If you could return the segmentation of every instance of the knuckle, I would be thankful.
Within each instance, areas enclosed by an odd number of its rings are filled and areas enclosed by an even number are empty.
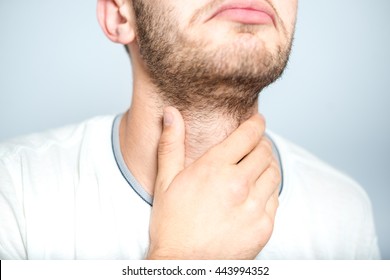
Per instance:
[[[279,192],[275,192],[274,198],[274,202],[275,208],[276,210],[279,206]]]
[[[275,220],[273,216],[265,212],[263,212],[260,219],[258,219],[257,228],[258,231],[264,233],[268,233],[272,232],[274,226]]]
[[[266,126],[266,121],[265,117],[261,114],[258,114],[258,117],[259,121],[258,121],[261,128],[262,126],[263,130]]]
[[[266,214],[265,214],[261,220],[260,225],[260,226],[263,231],[267,231],[272,232],[274,227],[274,217],[270,215]]]
[[[269,216],[274,219],[276,214],[276,211],[279,206],[279,203],[278,192],[275,191],[274,193],[269,200],[266,205],[266,214],[267,212]]]
[[[245,130],[244,136],[246,139],[247,140],[252,141],[260,139],[262,135],[262,132],[257,124],[253,121],[251,122],[249,122]]]
[[[271,140],[266,137],[263,137],[261,141],[261,145],[265,147],[264,148],[271,152],[271,154],[273,149],[272,146],[273,148],[271,141]]]
[[[272,234],[274,227],[274,220],[269,216],[265,214],[254,224],[254,229],[255,237],[256,235],[258,239],[254,239],[259,242],[258,246],[265,246]],[[258,238],[260,236],[261,238]]]
[[[260,152],[262,156],[267,163],[267,164],[271,164],[272,161],[274,157],[272,147],[268,140],[262,140],[260,144]]]
[[[267,170],[268,176],[271,183],[271,184],[276,185],[278,186],[281,182],[281,173],[278,166],[275,164],[271,164],[271,165]]]
[[[258,200],[254,199],[249,199],[246,205],[248,213],[252,214],[253,216],[253,213],[260,213],[261,207],[261,205]]]
[[[264,130],[266,125],[266,121],[264,116],[261,114],[256,114],[253,118],[249,119],[253,121],[259,129]]]
[[[249,193],[249,185],[250,185],[249,181],[250,180],[245,177],[241,177],[230,180],[229,188],[229,192],[231,196],[235,199],[235,201],[241,202],[245,200],[248,197]]]

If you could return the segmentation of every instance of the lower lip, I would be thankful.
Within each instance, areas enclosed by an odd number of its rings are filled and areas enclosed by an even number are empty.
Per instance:
[[[273,24],[273,20],[272,18],[268,13],[257,10],[250,9],[236,8],[230,8],[232,9],[227,9],[220,12],[216,15],[215,14],[214,18],[226,20],[233,21],[245,24],[256,24],[258,25]]]

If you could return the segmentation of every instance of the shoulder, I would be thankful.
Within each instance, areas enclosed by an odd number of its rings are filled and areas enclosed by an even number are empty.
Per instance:
[[[19,137],[0,143],[0,159],[6,161],[19,158],[24,155],[38,155],[46,152],[51,149],[66,150],[66,149],[82,142],[85,137],[92,136],[100,136],[103,134],[107,134],[110,130],[114,116],[98,116],[77,124],[68,125],[63,127],[42,132]]]
[[[307,258],[352,259],[361,258],[365,259],[378,258],[379,256],[371,203],[367,194],[360,184],[342,172],[336,169],[304,149],[271,132],[270,135],[278,149],[280,154],[284,177],[284,187],[280,198],[279,219],[284,225],[279,224],[280,230],[280,240],[284,240],[284,232],[288,232],[293,235],[297,243],[301,242],[302,248],[306,248],[308,253]],[[290,235],[286,240],[285,246],[289,246]],[[305,257],[296,252],[300,259]]]
[[[66,126],[60,128],[16,138],[0,143],[0,191],[4,192],[8,185],[18,189],[21,194],[26,186],[47,186],[51,185],[55,182],[70,180],[69,174],[76,176],[76,171],[80,164],[80,159],[90,159],[93,151],[107,145],[110,140],[111,134],[111,128],[114,116],[104,116],[90,119],[80,123]]]
[[[106,117],[98,117],[76,124],[40,133],[33,134],[9,140],[0,144],[0,218],[2,222],[0,229],[0,258],[7,259],[26,259],[31,248],[35,246],[37,240],[44,240],[39,237],[33,242],[28,242],[29,238],[38,232],[37,236],[43,236],[52,229],[49,225],[65,230],[61,226],[66,219],[66,211],[72,213],[72,205],[74,205],[74,196],[75,185],[83,172],[89,174],[89,167],[94,160],[93,156],[97,148],[101,151],[110,142],[111,128],[114,116]]]
[[[363,188],[352,178],[319,158],[303,148],[291,142],[276,134],[271,132],[270,135],[279,150],[286,181],[291,184],[300,182],[300,186],[304,186],[306,192],[319,194],[322,192],[326,192],[327,196],[337,195],[340,198],[348,198],[350,203],[355,198],[366,203],[369,203],[369,199]]]

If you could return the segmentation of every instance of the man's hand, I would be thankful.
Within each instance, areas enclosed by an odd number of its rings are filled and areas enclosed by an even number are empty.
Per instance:
[[[255,115],[245,122],[225,140],[212,148],[188,167],[184,168],[185,146],[184,147],[185,133],[184,122],[179,111],[169,106],[164,112],[164,126],[158,150],[158,174],[156,182],[150,228],[151,243],[148,255],[149,259],[254,259],[268,241],[272,233],[278,201],[278,188],[280,181],[280,171],[272,152],[272,147],[268,140],[263,136],[265,125],[262,117]]]

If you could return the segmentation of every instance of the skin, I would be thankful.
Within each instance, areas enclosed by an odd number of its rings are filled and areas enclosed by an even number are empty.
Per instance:
[[[196,111],[196,106],[185,108],[164,97],[154,81],[147,62],[141,53],[133,2],[129,0],[98,0],[97,12],[100,25],[108,38],[115,42],[127,45],[130,51],[133,73],[133,97],[131,106],[122,119],[120,130],[121,150],[128,167],[141,184],[154,198],[150,228],[150,246],[148,258],[153,259],[253,259],[267,243],[272,233],[278,202],[278,188],[280,181],[280,173],[269,142],[264,136],[265,122],[258,112],[257,100],[238,114],[224,109],[223,102],[217,110],[204,109]],[[288,1],[278,0],[269,1],[277,12],[276,25],[266,24],[247,28],[225,19],[207,20],[210,15],[223,1],[198,0],[165,0],[158,2],[162,9],[171,9],[180,30],[192,40],[201,42],[205,47],[205,51],[221,49],[225,46],[237,45],[242,52],[249,52],[255,48],[276,55],[281,47],[291,43],[296,19],[297,0]],[[233,73],[237,64],[229,59],[224,68]],[[237,91],[241,99],[245,97],[244,92]],[[144,0],[155,5],[156,1]],[[225,93],[216,89],[215,94]]]

